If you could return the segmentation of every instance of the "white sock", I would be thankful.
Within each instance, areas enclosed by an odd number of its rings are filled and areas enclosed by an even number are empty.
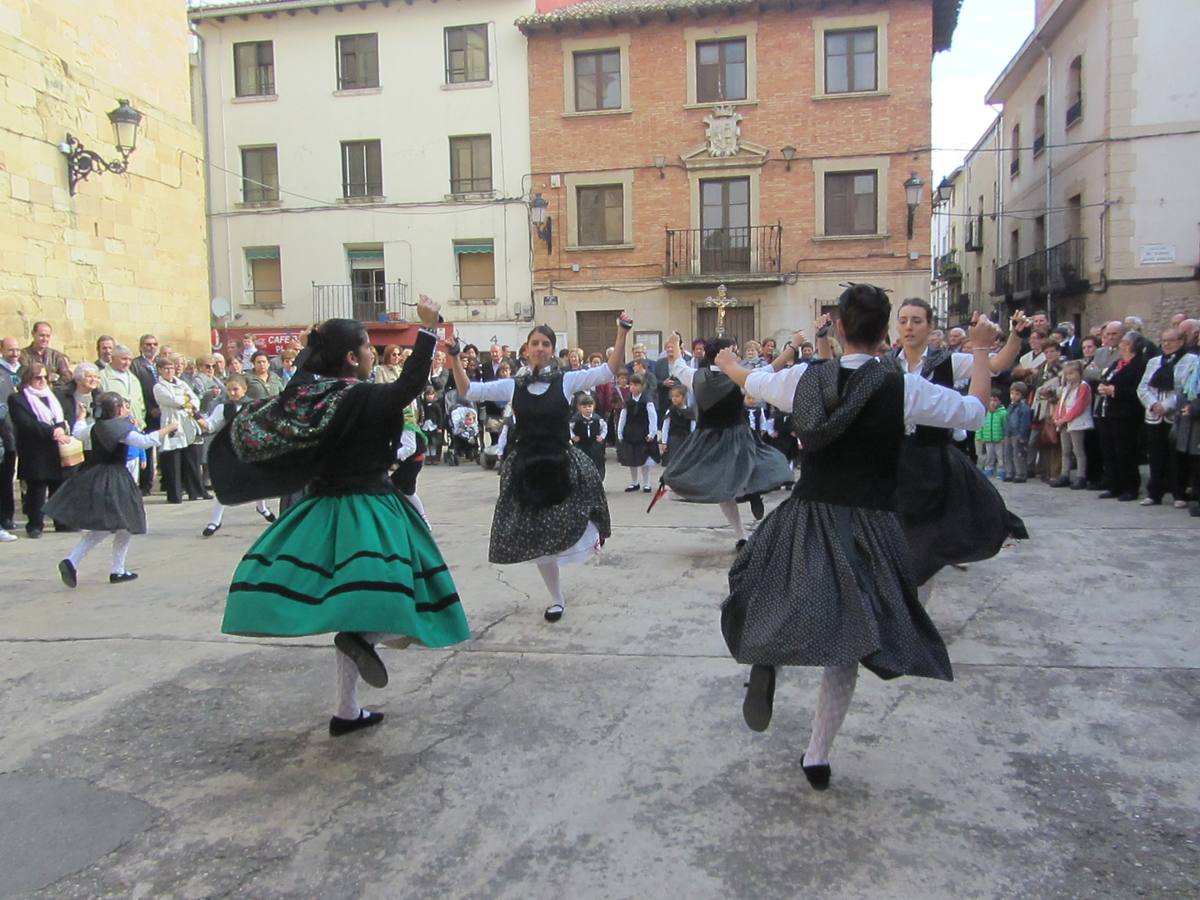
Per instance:
[[[734,501],[725,501],[718,504],[718,505],[731,527],[734,529],[737,540],[745,539],[746,535],[737,505]]]
[[[84,557],[110,534],[106,532],[88,531],[83,535],[67,557],[75,568],[78,569]]]
[[[222,503],[216,502],[210,517],[210,524],[220,526],[223,520],[223,516],[226,508]]]
[[[359,717],[362,708],[358,705],[357,690],[359,675],[357,667],[353,660],[339,650],[335,650],[336,666],[336,703],[334,715],[339,718],[353,720]]]
[[[256,510],[261,514],[267,514],[270,512],[269,508],[265,499],[262,499],[256,502]]]
[[[127,554],[132,536],[128,530],[119,530],[113,533],[113,550],[112,567],[111,572],[114,574],[120,574],[126,571],[125,567]]]
[[[808,766],[827,764],[832,744],[845,718],[856,684],[858,673],[858,662],[845,665],[825,667],[819,691],[816,709],[814,714],[812,735],[804,756],[804,764]]]
[[[641,466],[641,482],[644,487],[651,487],[650,474],[650,465]]]
[[[639,471],[638,467],[628,467],[630,472],[631,480],[631,485],[636,487],[639,483]]]
[[[551,606],[556,605],[565,609],[565,602],[560,585],[560,570],[557,560],[537,562],[537,567],[542,577],[551,598]]]
[[[417,493],[409,495],[402,495],[416,510],[425,522],[426,526],[431,529],[431,525],[429,521],[422,502]]]

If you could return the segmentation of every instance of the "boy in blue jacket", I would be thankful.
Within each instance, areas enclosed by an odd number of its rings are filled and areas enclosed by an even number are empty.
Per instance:
[[[1003,480],[1018,483],[1025,483],[1027,479],[1027,461],[1025,450],[1032,422],[1032,411],[1026,400],[1028,389],[1024,382],[1017,381],[1010,386],[1010,404],[1004,426],[1003,454],[1005,473]]]

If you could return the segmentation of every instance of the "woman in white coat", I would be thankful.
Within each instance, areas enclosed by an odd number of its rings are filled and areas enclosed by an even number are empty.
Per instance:
[[[159,456],[162,473],[162,480],[168,503],[177,504],[182,502],[182,493],[185,489],[190,500],[211,499],[211,495],[203,489],[200,468],[200,439],[202,429],[207,426],[199,411],[200,403],[194,392],[178,375],[176,364],[172,358],[160,356],[157,363],[158,380],[153,389],[155,400],[161,412],[161,425],[178,424],[178,430],[164,438]]]

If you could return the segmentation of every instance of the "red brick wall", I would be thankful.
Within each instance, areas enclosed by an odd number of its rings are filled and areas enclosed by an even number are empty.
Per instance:
[[[535,33],[529,36],[529,61],[533,187],[549,201],[556,231],[553,257],[546,255],[544,243],[535,240],[535,282],[618,281],[662,277],[665,257],[665,228],[690,228],[689,178],[678,157],[704,142],[706,109],[684,110],[687,89],[685,27],[740,23],[757,19],[757,106],[742,106],[742,139],[771,148],[770,160],[762,170],[758,224],[783,223],[784,269],[803,272],[887,271],[928,266],[930,169],[929,147],[931,139],[931,3],[927,0],[895,0],[885,3],[827,3],[820,14],[828,16],[889,12],[888,97],[816,100],[813,7],[648,23],[642,26],[592,27],[585,32]],[[887,222],[890,240],[813,242],[815,223],[813,157],[876,156],[891,154]],[[566,252],[566,189],[549,189],[549,173],[634,168],[634,251]],[[563,38],[600,36],[629,33],[632,114],[581,118],[563,118]],[[906,241],[906,207],[903,182],[913,170],[927,182],[912,242]],[[798,149],[788,172],[778,150],[789,143]],[[670,162],[663,179],[652,165],[656,154],[664,154]],[[907,260],[909,249],[921,251],[920,263]],[[579,274],[569,271],[574,262],[582,266]]]

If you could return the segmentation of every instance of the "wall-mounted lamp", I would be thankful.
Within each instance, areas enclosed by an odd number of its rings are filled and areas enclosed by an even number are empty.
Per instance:
[[[81,141],[68,133],[65,142],[59,145],[60,151],[67,157],[70,194],[74,196],[76,186],[79,182],[87,179],[93,172],[121,174],[127,171],[128,159],[135,149],[138,129],[143,116],[124,99],[120,99],[118,108],[107,114],[114,129],[116,147],[122,158],[108,163],[96,152],[85,148]]]
[[[661,154],[654,157],[654,166],[659,170],[660,179],[665,179],[665,169],[667,162],[666,156]]]
[[[945,205],[951,201],[953,194],[953,186],[948,177],[944,177],[937,188],[936,195],[936,202],[940,205]]]
[[[534,196],[530,203],[530,219],[535,228],[538,237],[545,241],[548,254],[552,252],[552,219],[548,214],[548,203],[539,191]]]
[[[907,220],[907,235],[909,240],[913,239],[915,211],[920,204],[924,182],[916,172],[912,172],[909,178],[904,183],[908,213]]]
[[[789,145],[781,148],[781,152],[782,156],[785,161],[785,170],[790,172],[791,163],[796,155],[796,147]]]

